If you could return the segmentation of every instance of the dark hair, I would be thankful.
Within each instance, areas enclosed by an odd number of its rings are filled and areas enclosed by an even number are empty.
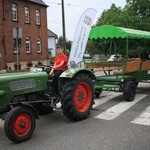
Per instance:
[[[62,48],[61,49],[63,48],[62,45],[58,45],[57,44],[56,49]]]

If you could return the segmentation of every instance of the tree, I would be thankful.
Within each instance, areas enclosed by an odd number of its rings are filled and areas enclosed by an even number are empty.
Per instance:
[[[98,19],[97,24],[96,22],[96,26],[105,25],[103,24],[107,25],[122,26],[124,24],[123,13],[123,9],[122,11],[121,7],[116,7],[115,4],[112,4],[110,9],[106,10],[104,10],[102,14]]]
[[[115,4],[112,4],[109,10],[104,10],[102,14],[98,19],[96,24],[94,25],[96,26],[105,25],[103,24],[118,26],[131,28],[141,30],[150,31],[150,8],[150,1],[148,0],[127,0],[127,3],[125,7],[124,8],[118,7],[116,7]]]
[[[148,0],[127,0],[127,4],[126,6],[128,10],[128,11],[132,12],[132,16],[134,16],[134,20],[131,22],[133,22],[132,24],[132,28],[140,30],[149,31],[150,31],[150,8],[149,10],[150,6],[150,1]],[[140,43],[136,43],[136,47],[134,46],[134,50],[136,48],[141,54],[142,59],[147,57],[146,54],[147,56],[147,51],[150,51],[149,48],[149,41],[140,41]]]
[[[57,45],[63,45],[63,36],[60,36],[57,41]]]
[[[61,36],[58,38],[57,45],[63,45],[63,36]],[[71,46],[71,42],[66,39],[66,50],[67,48],[70,52]]]
[[[104,10],[102,14],[98,19],[97,22],[94,26],[107,25],[111,25],[118,26],[122,27],[135,29],[139,30],[143,30],[150,31],[150,17],[149,19],[150,13],[150,4],[149,0],[127,0],[127,3],[125,7],[123,8],[114,6],[116,5],[114,4],[112,4],[109,10]],[[93,43],[94,49],[98,49],[99,47],[99,45],[103,45],[104,49],[109,49],[109,54],[114,53],[113,49],[117,47],[123,55],[124,51],[122,50],[121,50],[125,44],[120,41],[115,42],[109,41],[108,42],[104,41],[97,41],[97,43],[96,45],[94,41]],[[139,42],[135,42],[134,44],[130,44],[131,46],[130,48],[135,50],[137,49],[142,52],[140,53],[145,53],[148,49],[149,51],[149,42],[141,41],[140,42],[141,45],[139,45]],[[137,52],[131,51],[132,54],[137,54]],[[106,51],[105,54],[107,54]]]
[[[127,10],[133,13],[132,14],[136,19],[134,21],[133,28],[147,31],[150,31],[150,16],[149,18],[150,14],[150,1],[148,0],[127,0],[127,5],[125,6],[129,9]]]

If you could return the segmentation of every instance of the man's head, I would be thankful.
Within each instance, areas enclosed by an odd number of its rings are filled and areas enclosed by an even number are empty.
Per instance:
[[[63,52],[63,47],[61,45],[57,45],[56,50],[58,55],[61,55]]]

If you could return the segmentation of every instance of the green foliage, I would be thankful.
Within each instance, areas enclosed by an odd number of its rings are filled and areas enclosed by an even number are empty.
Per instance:
[[[123,8],[114,6],[116,5],[114,4],[112,4],[109,10],[104,10],[102,14],[98,19],[97,22],[94,26],[107,25],[111,25],[141,30],[150,31],[150,9],[150,4],[149,0],[128,0],[125,2],[127,2],[126,6]],[[116,52],[117,51],[124,56],[125,54],[125,42],[121,40],[116,40],[111,41],[88,41],[87,47],[86,50],[89,54],[95,54],[95,53],[108,55],[109,54],[110,55]],[[132,56],[136,56],[138,54],[142,55],[144,58],[146,51],[149,51],[149,42],[146,41],[145,43],[142,41],[134,41],[134,44],[130,44],[129,48],[130,54],[128,55]],[[138,53],[137,51],[138,49]]]
[[[64,37],[60,36],[57,41],[57,45],[63,45],[63,38]]]
[[[56,57],[52,56],[52,52],[50,51],[48,51],[48,57],[50,61],[51,66],[54,62],[54,58]]]
[[[66,39],[66,50],[67,48],[70,52],[71,46],[71,42]],[[61,35],[58,39],[57,44],[58,45],[63,45],[63,37]],[[68,53],[68,52],[67,51],[67,53]]]
[[[99,42],[95,41],[88,41],[85,53],[87,53],[91,55],[92,56],[95,54],[99,54],[100,52],[98,48]]]
[[[66,50],[67,48],[70,52],[71,48],[71,41],[66,41]]]
[[[97,24],[96,22],[96,26],[104,25],[105,24],[109,25],[122,26],[123,23],[124,25],[123,14],[123,9],[122,11],[121,7],[116,7],[115,4],[112,4],[110,9],[106,10],[104,10],[102,14],[98,19]]]
[[[48,59],[49,57],[49,60],[52,55],[52,51],[49,50],[48,53]]]
[[[127,5],[125,6],[129,9],[127,10],[133,13],[132,14],[134,17],[134,23],[132,25],[134,26],[132,26],[133,28],[147,31],[150,31],[150,16],[149,18],[150,14],[150,1],[148,0],[127,0]]]
[[[70,52],[67,48],[66,50],[65,53],[68,57],[70,53]]]

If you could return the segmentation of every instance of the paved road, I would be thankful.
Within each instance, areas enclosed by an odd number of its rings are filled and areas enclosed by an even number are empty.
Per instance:
[[[91,113],[90,117],[85,120],[78,122],[72,122],[67,119],[62,113],[61,109],[56,109],[53,113],[43,116],[41,116],[37,123],[35,131],[31,139],[23,143],[19,144],[15,144],[8,140],[4,133],[3,128],[3,123],[4,122],[0,121],[0,150],[35,150],[150,150],[150,101],[150,83],[146,84],[140,83],[137,89],[137,94],[135,100],[132,102],[125,102],[123,98],[123,94],[118,92],[103,92],[99,99],[95,99],[95,104]]]

